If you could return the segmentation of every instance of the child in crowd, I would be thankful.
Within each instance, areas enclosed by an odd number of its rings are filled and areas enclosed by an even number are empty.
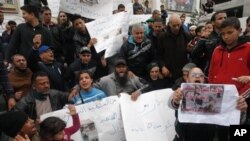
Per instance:
[[[66,123],[64,121],[57,117],[49,117],[42,121],[40,125],[40,133],[41,141],[70,141],[70,136],[80,129],[80,122],[78,114],[77,115],[75,106],[71,105],[68,106],[68,107],[70,115],[72,115],[73,121],[73,126],[72,126],[68,128],[64,128],[66,127]]]
[[[79,94],[75,96],[72,98],[72,102],[76,105],[82,104],[95,101],[97,100],[101,100],[101,99],[106,97],[106,95],[103,91],[93,87],[93,78],[92,73],[86,70],[82,71],[81,71],[79,75],[79,82],[80,90]]]
[[[239,94],[243,97],[244,92],[250,88],[250,84],[243,84],[234,80],[234,78],[238,78],[238,77],[246,75],[250,75],[250,45],[247,38],[240,36],[242,30],[240,26],[241,25],[239,19],[235,17],[230,17],[223,21],[221,25],[221,31],[222,43],[214,50],[210,64],[209,77],[209,83],[218,84],[234,84],[237,89]],[[229,140],[227,135],[229,135],[229,127],[219,126],[217,128],[219,133],[218,134],[219,141],[224,140]],[[247,113],[247,118],[250,118],[250,109],[248,106]],[[246,100],[249,106],[250,102],[249,99]]]

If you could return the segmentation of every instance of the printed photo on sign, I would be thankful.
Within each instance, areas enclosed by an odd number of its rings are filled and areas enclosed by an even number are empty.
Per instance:
[[[80,129],[83,140],[84,141],[98,141],[98,134],[94,121],[90,120],[92,119],[86,119],[88,120],[83,120],[80,122],[84,124],[81,124]]]
[[[192,12],[192,10],[195,5],[195,2],[197,1],[191,0],[161,0],[162,4],[164,4],[168,9],[168,10],[184,12]]]
[[[182,102],[181,109],[183,112],[190,112],[208,114],[213,114],[220,113],[221,109],[222,102],[224,90],[224,87],[219,85],[211,85],[209,86],[201,84],[190,84],[183,88],[183,98]]]

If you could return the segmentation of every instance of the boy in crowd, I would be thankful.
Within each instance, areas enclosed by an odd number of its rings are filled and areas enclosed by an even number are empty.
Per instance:
[[[250,84],[243,84],[236,81],[233,79],[241,76],[246,75],[250,75],[250,44],[246,41],[249,41],[247,39],[243,37],[238,37],[241,33],[240,21],[235,17],[232,17],[227,19],[222,23],[221,28],[221,33],[222,41],[221,45],[216,48],[215,49],[212,56],[209,73],[209,83],[222,84],[234,84],[237,88],[239,95],[244,96],[243,94],[246,90],[250,88]],[[228,128],[220,126],[218,128],[219,132],[223,132],[223,134],[227,134],[229,132]],[[228,136],[219,136],[219,141],[221,141],[228,140]],[[247,118],[249,118],[250,113],[248,107]],[[248,105],[250,103],[249,98],[247,101]]]

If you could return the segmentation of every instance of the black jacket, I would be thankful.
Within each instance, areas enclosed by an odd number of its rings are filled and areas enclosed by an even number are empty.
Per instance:
[[[175,35],[171,32],[169,27],[167,27],[167,32],[160,35],[159,40],[159,44],[161,63],[160,61],[161,66],[166,66],[169,70],[172,75],[173,80],[175,80],[180,77],[182,76],[182,69],[185,64],[188,63],[187,52],[187,45],[188,43],[191,39],[191,37],[181,28],[178,34],[179,35]]]
[[[10,60],[11,56],[17,53],[24,55],[27,59],[32,49],[33,43],[33,38],[35,34],[41,34],[42,36],[42,45],[46,45],[51,46],[52,44],[52,39],[51,35],[48,30],[47,30],[40,24],[37,26],[36,27],[32,27],[32,25],[28,23],[21,23],[23,24],[19,24],[14,32],[9,45],[7,55],[7,59]]]
[[[204,69],[204,71],[206,75],[208,74],[210,61],[211,60],[214,49],[221,43],[221,39],[219,34],[214,31],[213,31],[209,37],[208,39],[203,39],[199,40],[197,44],[193,50],[191,54],[191,57],[194,63],[195,63],[199,66],[205,66]],[[201,64],[204,63],[206,64]]]
[[[46,72],[48,74],[50,82],[50,86],[52,89],[61,90],[59,91],[64,91],[66,90],[64,80],[64,71],[65,73],[64,66],[62,64],[56,61],[52,62],[54,63],[48,64],[47,64],[43,62],[39,62],[38,65],[39,70]]]
[[[129,70],[136,74],[135,75],[145,79],[147,78],[147,65],[154,61],[156,61],[156,57],[155,51],[152,46],[151,42],[149,39],[145,38],[142,43],[139,44],[134,42],[132,36],[128,38],[128,41],[123,44],[120,51],[120,57],[125,59],[127,63]]]
[[[35,120],[36,118],[37,120],[36,105],[35,99],[36,101],[35,95],[36,91],[35,90],[31,90],[31,91],[28,95],[24,97],[15,105],[14,109],[17,110],[23,111],[31,118]],[[55,90],[50,89],[48,93],[49,95],[52,111],[54,111],[62,109],[64,105],[68,102],[68,98],[69,94],[68,93]]]
[[[75,31],[75,33],[73,37],[75,52],[75,56],[78,56],[81,48],[88,45],[89,41],[91,40],[90,36],[88,32],[86,33],[85,34],[79,31]],[[94,47],[91,47],[90,50],[91,50],[92,58],[93,59],[97,61],[101,60],[100,59],[100,58],[97,53]]]

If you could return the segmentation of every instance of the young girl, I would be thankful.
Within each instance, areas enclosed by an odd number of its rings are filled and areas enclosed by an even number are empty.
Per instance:
[[[57,117],[49,117],[44,120],[40,125],[40,133],[41,141],[70,141],[70,136],[80,129],[80,122],[79,117],[74,106],[73,105],[69,105],[68,107],[69,111],[72,116],[73,120],[73,126],[72,126],[68,128],[64,128],[66,127],[66,123],[64,121]]]

